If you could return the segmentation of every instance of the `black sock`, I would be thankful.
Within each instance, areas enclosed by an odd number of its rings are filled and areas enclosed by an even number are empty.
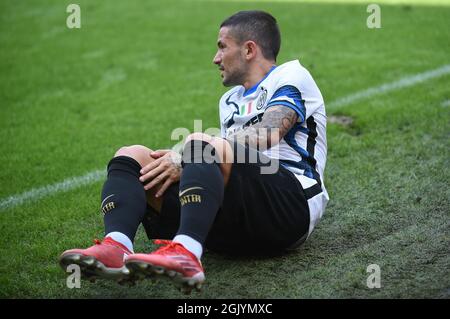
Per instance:
[[[187,235],[198,241],[203,245],[221,204],[223,199],[224,189],[224,183],[223,176],[220,170],[218,159],[211,145],[205,142],[199,141],[191,141],[185,145],[183,153],[183,168],[180,180],[179,195],[181,206],[181,215],[180,226],[176,235]]]
[[[143,185],[139,180],[141,167],[139,163],[130,157],[124,156],[119,156],[112,159],[108,165],[108,175],[103,187],[101,209],[104,214],[105,234],[116,231],[125,234],[133,242],[137,230],[145,215],[147,206],[146,195]]]

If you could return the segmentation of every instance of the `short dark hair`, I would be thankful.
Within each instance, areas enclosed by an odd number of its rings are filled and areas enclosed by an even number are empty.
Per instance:
[[[223,21],[220,27],[232,27],[231,33],[239,43],[250,40],[255,41],[261,48],[263,56],[267,59],[276,61],[277,56],[279,52],[281,44],[281,40],[280,31],[276,19],[271,15],[263,11],[251,10],[253,11],[240,11]]]

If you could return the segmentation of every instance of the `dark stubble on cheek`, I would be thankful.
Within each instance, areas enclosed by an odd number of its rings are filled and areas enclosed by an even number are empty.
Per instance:
[[[233,71],[233,72],[228,73],[226,77],[224,77],[223,81],[223,85],[227,87],[239,85],[242,85],[244,82],[244,80],[246,72],[246,67],[242,60],[241,60],[237,63],[239,63]]]

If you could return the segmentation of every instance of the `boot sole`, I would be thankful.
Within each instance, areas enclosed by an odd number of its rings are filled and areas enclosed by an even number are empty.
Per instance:
[[[120,268],[113,268],[107,267],[101,262],[92,256],[88,256],[80,254],[73,253],[71,254],[62,255],[59,260],[60,265],[64,271],[67,271],[67,267],[72,264],[78,265],[80,268],[82,278],[94,282],[98,279],[106,279],[115,281],[121,284],[129,282],[130,271],[124,266]]]
[[[159,278],[164,278],[169,279],[175,283],[181,291],[189,295],[193,289],[200,291],[205,280],[204,272],[197,273],[194,277],[184,277],[182,273],[166,268],[162,266],[152,264],[147,262],[134,260],[130,260],[125,263],[125,267],[128,268],[130,274],[129,279],[135,281],[142,280],[148,278],[155,280]]]

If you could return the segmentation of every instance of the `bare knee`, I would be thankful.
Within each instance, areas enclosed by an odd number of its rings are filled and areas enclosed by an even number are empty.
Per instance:
[[[208,143],[212,141],[213,139],[213,137],[207,134],[199,132],[196,132],[189,134],[186,139],[185,143],[187,143],[192,140],[200,140],[208,142]]]
[[[233,153],[232,148],[228,141],[222,138],[208,135],[208,134],[196,132],[189,135],[186,139],[186,143],[193,140],[199,140],[204,141],[208,143],[213,146],[216,151],[216,153],[219,157],[220,161],[220,168],[222,173],[224,177],[225,185],[227,184],[231,171],[233,159]]]
[[[148,164],[154,160],[149,154],[153,151],[152,150],[144,146],[140,145],[134,145],[130,146],[125,146],[118,149],[113,157],[124,156],[130,157],[136,160],[141,166],[142,167]]]
[[[218,137],[211,136],[207,134],[203,133],[192,133],[186,138],[186,143],[192,140],[199,140],[204,141],[212,145],[216,151],[216,152],[220,158],[221,163],[232,163],[233,153],[232,148],[228,141],[222,138]]]
[[[133,145],[129,146],[124,146],[118,149],[116,152],[114,157],[121,156],[129,156],[131,157],[136,155],[140,155],[146,153],[150,153],[152,150],[142,145]]]

